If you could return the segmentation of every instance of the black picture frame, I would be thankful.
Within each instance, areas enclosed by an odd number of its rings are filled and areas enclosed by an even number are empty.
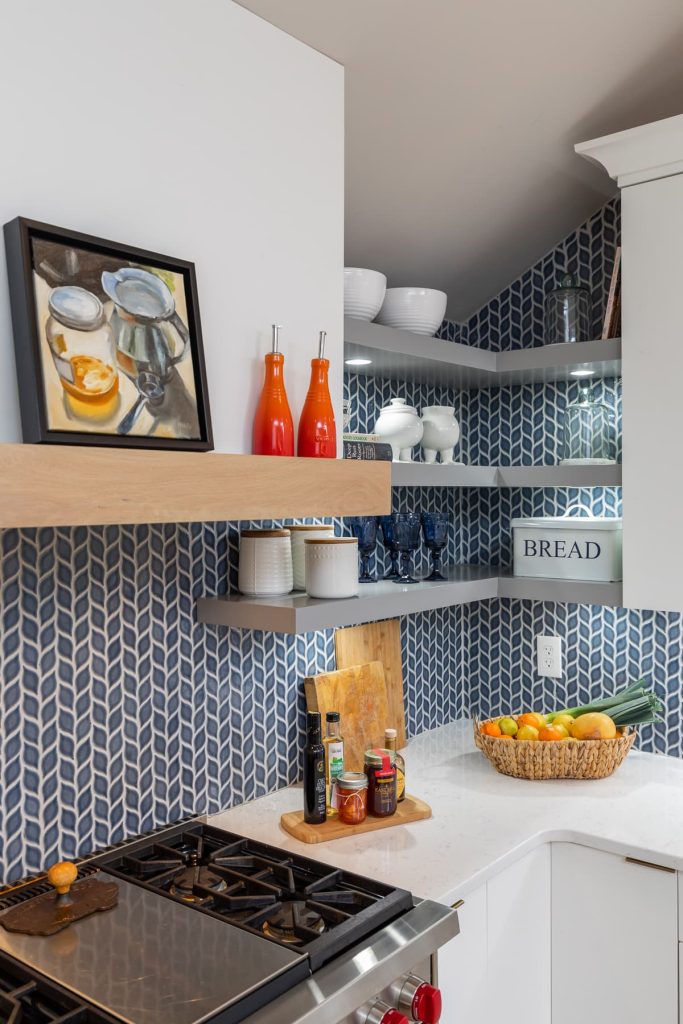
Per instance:
[[[23,440],[28,443],[41,443],[151,449],[210,451],[214,448],[213,441],[195,269],[191,262],[18,216],[4,226],[4,233]],[[122,435],[91,430],[50,430],[45,400],[45,371],[41,350],[41,337],[34,290],[33,243],[36,239],[84,250],[112,258],[153,267],[183,276],[199,432],[198,438]]]

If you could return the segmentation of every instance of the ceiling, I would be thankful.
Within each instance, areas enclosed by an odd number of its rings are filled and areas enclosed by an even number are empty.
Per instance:
[[[678,0],[416,0],[241,0],[242,5],[345,65],[346,71],[346,265],[371,267],[387,273],[390,285],[422,285],[447,291],[449,318],[463,321],[599,207],[615,190],[608,176],[573,153],[576,142],[683,112],[683,4]]]

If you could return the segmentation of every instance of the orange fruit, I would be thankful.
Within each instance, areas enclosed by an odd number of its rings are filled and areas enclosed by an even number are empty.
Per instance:
[[[514,737],[506,734],[501,734],[498,738],[504,740],[514,740]]]
[[[545,726],[545,717],[538,713],[530,712],[532,713],[525,713],[517,717],[517,724],[521,727],[527,725],[539,730]]]
[[[542,728],[539,731],[538,737],[540,741],[558,741],[563,739],[564,737],[563,731],[551,725],[547,725]]]
[[[481,732],[483,735],[495,737],[502,737],[502,732],[497,722],[490,721],[482,724],[481,728]]]

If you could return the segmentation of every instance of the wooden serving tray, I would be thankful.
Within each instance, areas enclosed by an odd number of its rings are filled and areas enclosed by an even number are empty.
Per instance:
[[[345,824],[338,817],[328,818],[322,825],[311,825],[304,822],[303,811],[287,812],[280,817],[283,829],[299,841],[310,844],[320,843],[368,832],[430,818],[433,814],[430,806],[416,797],[406,795],[405,799],[398,804],[396,814],[383,818],[368,816],[363,823],[352,825]]]

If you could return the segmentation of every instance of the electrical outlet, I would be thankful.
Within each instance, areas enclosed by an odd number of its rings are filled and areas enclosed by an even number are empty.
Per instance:
[[[545,677],[558,678],[562,676],[563,667],[562,662],[562,642],[561,637],[539,635],[537,638],[537,657],[538,675]]]

